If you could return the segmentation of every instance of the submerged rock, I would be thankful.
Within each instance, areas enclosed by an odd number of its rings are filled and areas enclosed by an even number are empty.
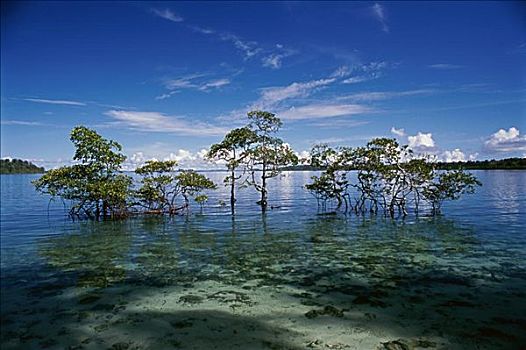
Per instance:
[[[328,305],[323,308],[324,309],[318,310],[311,310],[306,313],[305,316],[310,319],[325,315],[336,317],[340,318],[344,316],[344,311],[343,309],[339,309],[333,306],[329,305]]]
[[[127,350],[130,346],[130,344],[123,342],[117,342],[119,343],[114,343],[111,348],[111,350]]]
[[[79,304],[83,304],[84,305],[93,303],[101,299],[101,296],[96,294],[87,294],[79,299]]]
[[[383,308],[388,306],[386,303],[380,300],[373,298],[372,298],[367,295],[359,295],[353,300],[353,304],[360,305],[366,305],[364,304],[370,305],[376,307],[381,307]]]
[[[203,297],[195,295],[185,295],[180,297],[178,302],[180,303],[187,304],[199,304],[203,302]]]
[[[413,350],[425,348],[434,348],[438,345],[435,343],[430,341],[417,339],[399,339],[395,340],[386,342],[382,342],[378,349],[383,350]]]

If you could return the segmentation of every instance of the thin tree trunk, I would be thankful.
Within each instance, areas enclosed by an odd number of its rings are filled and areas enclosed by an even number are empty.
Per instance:
[[[267,164],[263,163],[262,176],[262,182],[261,201],[260,203],[263,214],[265,211],[266,213],[267,205],[267,198],[266,179],[266,165]]]
[[[231,212],[233,216],[235,212],[235,201],[236,203],[235,194],[235,173],[234,169],[232,169],[231,174],[231,196],[230,200],[231,204]]]

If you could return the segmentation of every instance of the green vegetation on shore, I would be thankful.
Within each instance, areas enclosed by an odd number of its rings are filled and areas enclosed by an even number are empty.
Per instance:
[[[443,162],[437,163],[437,168],[445,170],[457,169],[482,170],[496,170],[501,169],[503,170],[526,169],[526,158],[508,158],[504,159],[496,160],[473,161],[459,162],[447,163]]]
[[[33,174],[44,173],[45,169],[43,167],[39,167],[28,161],[23,160],[19,159],[0,159],[0,174]]]
[[[473,170],[526,170],[526,158],[507,158],[505,159],[496,160],[494,159],[490,160],[455,162],[437,162],[435,168],[438,170],[454,170],[458,169]],[[301,164],[299,165],[283,167],[281,170],[286,171],[321,171],[326,169],[323,167],[319,167],[308,164]],[[352,171],[357,169],[348,169]]]

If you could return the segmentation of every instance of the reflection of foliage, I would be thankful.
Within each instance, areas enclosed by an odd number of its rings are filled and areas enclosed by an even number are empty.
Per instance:
[[[97,223],[97,231],[84,232],[87,227],[81,227],[80,234],[52,237],[41,243],[39,251],[40,255],[45,258],[48,264],[65,272],[75,274],[79,286],[98,287],[105,287],[126,280],[126,269],[122,266],[126,263],[132,242],[131,237],[126,231],[126,227],[121,222],[109,222],[107,223]]]

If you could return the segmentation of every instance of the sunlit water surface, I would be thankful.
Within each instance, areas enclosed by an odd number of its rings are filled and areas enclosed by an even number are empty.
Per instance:
[[[236,349],[411,349],[426,348],[449,349],[519,349],[526,344],[526,171],[480,171],[474,172],[484,185],[476,194],[446,205],[442,217],[423,216],[392,220],[382,216],[320,215],[315,201],[302,187],[314,173],[291,172],[271,182],[271,210],[263,217],[255,203],[257,196],[250,188],[239,191],[237,216],[231,217],[229,208],[219,205],[219,199],[228,202],[228,189],[222,188],[210,194],[210,200],[201,213],[197,205],[189,216],[161,217],[142,217],[112,222],[72,221],[66,217],[62,203],[37,194],[30,183],[34,175],[1,175],[1,349]],[[224,173],[208,173],[218,184]]]

